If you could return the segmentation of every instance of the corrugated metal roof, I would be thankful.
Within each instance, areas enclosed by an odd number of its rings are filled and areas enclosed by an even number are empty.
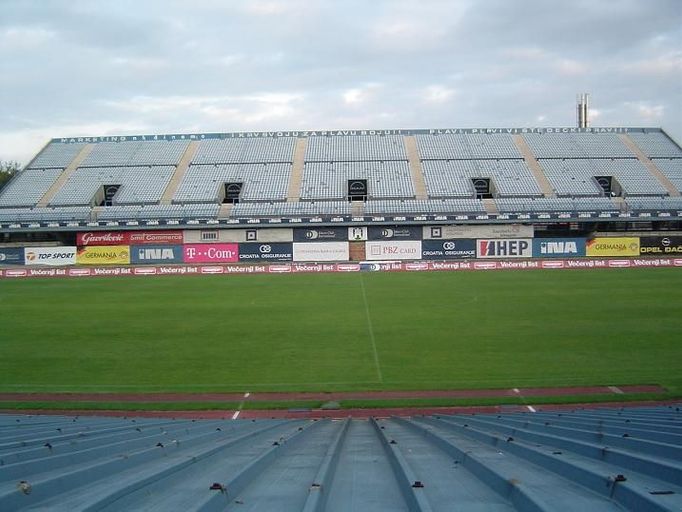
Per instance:
[[[465,415],[361,420],[190,420],[0,415],[0,510],[143,510],[338,511],[565,510],[682,510],[682,412],[675,406],[552,412]]]

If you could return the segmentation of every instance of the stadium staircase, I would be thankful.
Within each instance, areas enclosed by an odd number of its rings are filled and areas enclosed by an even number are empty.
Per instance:
[[[187,170],[199,147],[199,141],[191,141],[188,146],[178,164],[174,173],[161,198],[160,204],[165,205],[170,205],[175,194]]]
[[[500,213],[494,200],[495,199],[482,199],[482,202],[483,206],[488,214],[492,214],[496,215]]]
[[[233,207],[233,204],[229,203],[225,203],[220,206],[218,213],[218,218],[221,219],[229,218]]]
[[[556,194],[551,184],[544,173],[542,168],[532,152],[532,151],[521,135],[516,134],[512,136],[514,142],[524,159],[526,164],[532,173],[539,185],[542,192],[545,197],[556,197]]]
[[[415,137],[413,136],[405,136],[404,141],[408,159],[410,171],[412,176],[412,180],[415,188],[415,198],[418,200],[427,200],[428,196],[424,176],[422,170],[421,163]]]
[[[619,138],[638,159],[661,184],[668,192],[670,196],[678,197],[682,196],[675,186],[657,167],[642,151],[632,139],[626,134],[618,134]]]
[[[362,201],[356,201],[351,203],[351,213],[353,217],[362,217],[364,214],[364,202]]]
[[[303,137],[297,139],[293,158],[291,176],[287,193],[287,202],[298,202],[301,194],[301,189],[304,169],[305,155],[308,139]]]
[[[41,208],[47,207],[55,195],[62,187],[70,177],[85,159],[91,153],[95,146],[94,144],[86,144],[72,161],[64,170],[57,179],[50,187],[36,205],[36,207]]]

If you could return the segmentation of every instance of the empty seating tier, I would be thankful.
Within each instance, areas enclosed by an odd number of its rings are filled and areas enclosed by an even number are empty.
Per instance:
[[[54,168],[36,169],[30,168],[19,172],[3,190],[0,196],[0,207],[17,206],[33,206],[38,202],[63,171],[63,168]]]
[[[197,151],[192,160],[191,164],[218,164],[241,163],[292,163],[296,141],[296,137],[283,137],[271,138],[234,138],[201,140]]]
[[[663,175],[668,178],[678,191],[682,192],[682,158],[677,158],[673,159],[654,159],[653,162]]]
[[[666,195],[667,191],[644,166],[639,160],[633,159],[543,159],[539,161],[558,196],[596,196],[603,195],[603,191],[598,184],[595,177],[602,176],[610,176],[615,177],[623,189],[623,195]]]
[[[495,193],[500,196],[520,196],[524,197],[535,196],[542,196],[539,184],[523,160],[453,160],[449,161],[437,160],[426,160],[422,162],[422,167],[429,197],[475,197],[476,193],[471,178],[487,178],[492,179]]]
[[[129,166],[152,166],[177,165],[188,145],[188,140],[159,141],[139,141],[105,142],[97,143],[92,151],[80,165],[82,167]]]
[[[173,203],[199,202],[218,202],[222,200],[224,188],[224,183],[243,183],[240,200],[270,201],[285,200],[292,166],[285,163],[274,163],[268,164],[230,164],[208,165],[191,165],[185,174],[173,198]]]
[[[32,169],[49,168],[66,168],[73,160],[80,151],[84,148],[86,144],[79,143],[69,144],[52,142],[45,147],[27,167]]]
[[[673,142],[664,132],[657,131],[655,132],[631,132],[628,135],[637,145],[648,158],[682,158],[682,149]]]
[[[52,199],[50,205],[86,205],[91,203],[100,187],[104,185],[121,185],[113,201],[116,204],[147,203],[158,203],[172,175],[174,168],[170,166],[157,166],[155,167],[81,167],[76,170]]]
[[[436,159],[502,159],[507,158],[518,159],[523,158],[514,143],[510,134],[479,134],[466,133],[462,134],[423,134],[417,135],[416,140],[421,160]]]
[[[522,136],[532,150],[536,158],[631,158],[635,157],[615,133],[547,133],[526,133]]]
[[[347,195],[348,180],[357,179],[366,179],[370,198],[407,198],[414,197],[415,193],[408,162],[404,161],[398,161],[370,162],[363,162],[306,163],[304,168],[301,197],[303,200],[344,199]]]
[[[306,149],[305,162],[332,162],[367,161],[408,160],[402,136],[392,135],[378,135],[350,136],[322,136],[310,138]]]

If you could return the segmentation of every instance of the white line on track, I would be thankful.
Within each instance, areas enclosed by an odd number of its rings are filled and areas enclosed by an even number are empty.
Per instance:
[[[239,410],[237,411],[233,414],[232,419],[235,420],[237,419],[241,411]]]
[[[521,391],[517,388],[513,388],[513,392],[519,394],[520,392]]]
[[[365,288],[364,281],[361,273],[360,280],[363,298],[367,320],[369,333],[373,351],[374,361],[376,366],[379,382],[383,383],[383,377],[382,372],[380,366],[378,353],[372,324],[369,309]]]
[[[608,389],[614,393],[618,394],[622,394],[624,393],[622,390],[615,386],[608,386]]]
[[[535,413],[536,411],[536,410],[533,406],[529,405],[526,406],[530,412]]]
[[[244,395],[244,398],[248,398],[250,395],[249,391],[248,393],[247,391]]]

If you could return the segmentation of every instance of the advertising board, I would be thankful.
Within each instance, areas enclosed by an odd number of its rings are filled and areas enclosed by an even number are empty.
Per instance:
[[[183,261],[186,263],[231,263],[239,261],[237,244],[187,244],[183,246]]]
[[[312,242],[293,243],[293,260],[299,262],[304,262],[308,261],[312,262],[335,261],[348,261],[349,257],[349,243],[345,241],[343,242],[322,242],[318,243]]]
[[[418,260],[422,258],[422,241],[368,241],[366,244],[366,259],[371,261],[374,260]]]
[[[539,239],[537,238],[533,240],[533,257],[549,258],[560,257],[580,257],[585,256],[585,245],[586,239],[582,238],[545,238]]]
[[[316,227],[314,228],[295,228],[293,231],[293,240],[296,242],[301,242],[314,241],[318,242],[327,241],[344,241],[348,239],[348,230],[344,227]]]
[[[79,265],[121,264],[130,264],[130,247],[126,245],[121,246],[90,246],[80,247],[77,252],[76,261]]]
[[[422,243],[422,258],[428,260],[460,259],[476,257],[476,240],[466,239],[457,239],[455,240],[424,240]]]
[[[471,239],[519,238],[532,238],[534,235],[534,230],[532,226],[517,224],[502,224],[498,225],[460,225],[426,226],[423,227],[423,240],[436,239],[440,239],[447,240],[460,238]]]
[[[477,256],[480,258],[527,258],[532,256],[533,249],[532,246],[532,239],[526,238],[522,239],[482,239],[477,240]]]
[[[422,236],[422,228],[415,226],[368,226],[368,240],[420,240]]]
[[[293,261],[293,243],[243,243],[239,245],[239,261],[245,262],[254,261],[252,262],[273,261]]]
[[[25,265],[30,266],[38,265],[57,266],[72,265],[76,264],[76,247],[29,247],[24,249],[25,255]]]
[[[6,248],[0,248],[0,265],[24,265],[25,261],[25,252],[24,248],[14,247],[10,247]]]
[[[183,263],[183,245],[142,245],[131,247],[131,263],[136,264],[176,263]]]
[[[183,230],[183,243],[187,244],[196,243],[232,243],[255,242],[289,242],[293,241],[293,229],[289,228],[255,228],[249,229],[205,229]]]
[[[635,237],[599,237],[587,240],[586,245],[586,255],[592,257],[615,256],[621,257],[628,256],[640,256],[640,247],[639,238]]]
[[[156,245],[173,245],[182,244],[183,240],[183,235],[181,231],[168,231],[161,230],[157,231],[101,231],[77,233],[77,245],[80,246],[135,245],[155,244]]]
[[[682,255],[682,236],[645,236],[640,238],[640,255],[654,255],[658,256],[663,255],[670,255],[674,256],[678,255]]]

